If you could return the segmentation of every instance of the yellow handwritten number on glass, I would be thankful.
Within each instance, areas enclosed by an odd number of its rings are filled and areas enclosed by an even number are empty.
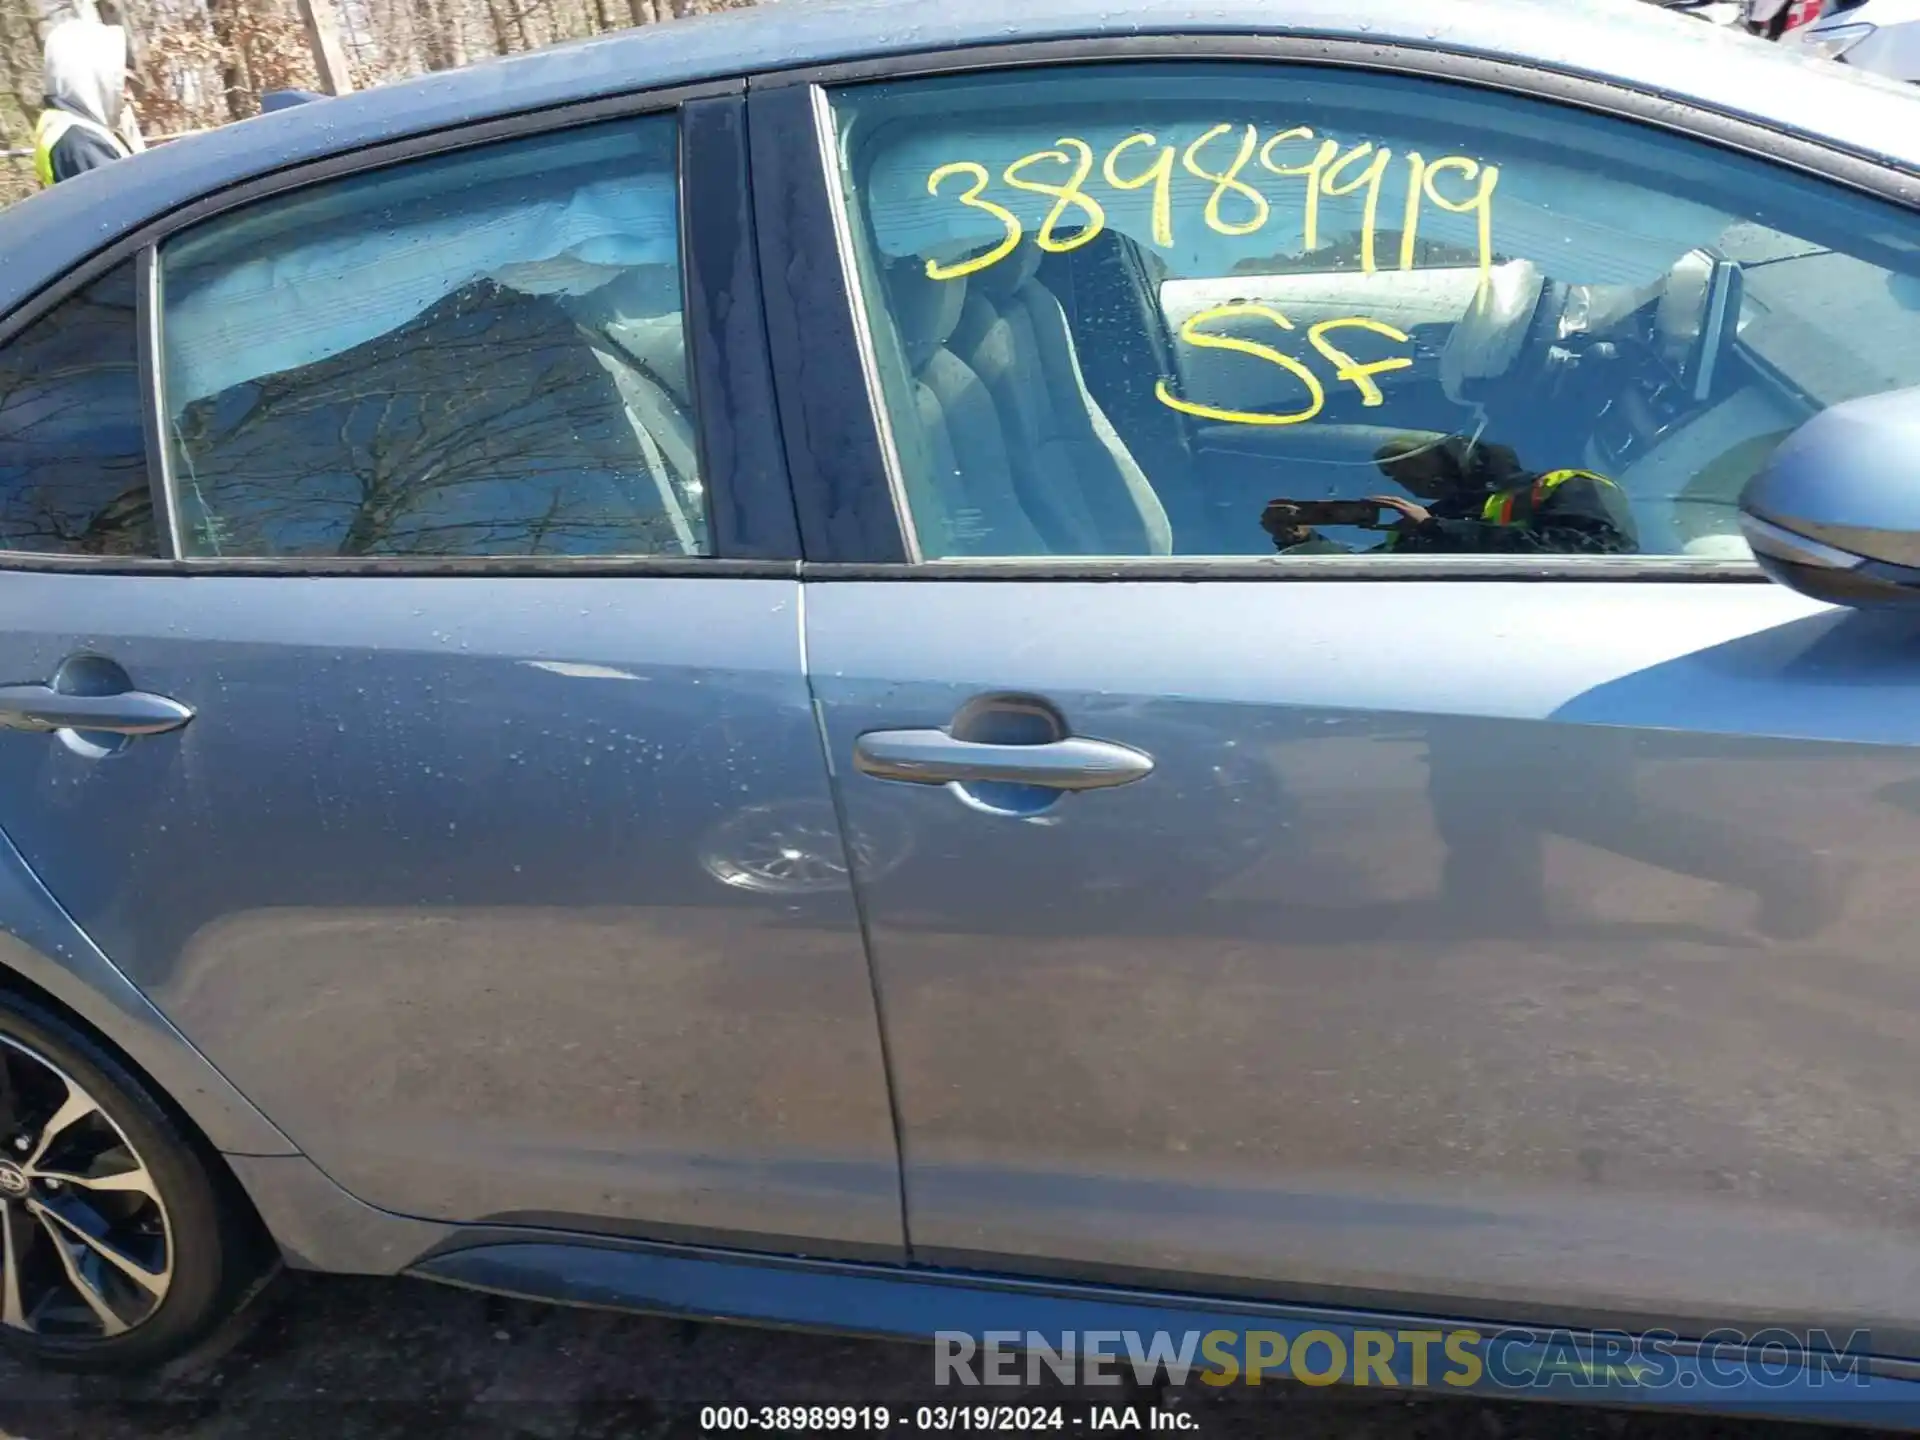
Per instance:
[[[1449,156],[1433,161],[1426,169],[1422,185],[1425,196],[1442,209],[1457,214],[1478,214],[1479,263],[1483,284],[1491,269],[1493,253],[1492,236],[1492,198],[1500,176],[1499,166],[1492,164],[1483,165],[1472,159],[1460,156]],[[1457,170],[1469,183],[1478,179],[1478,187],[1472,199],[1464,201],[1449,200],[1440,193],[1435,183],[1442,173]]]
[[[1019,245],[1023,234],[1021,223],[1013,213],[992,201],[981,198],[991,178],[987,169],[977,162],[960,161],[941,165],[928,176],[927,185],[928,194],[938,197],[942,182],[952,175],[967,175],[974,183],[958,196],[962,203],[991,215],[1003,224],[1005,235],[1001,242],[988,251],[948,265],[929,259],[926,264],[926,275],[935,280],[957,279],[985,269],[1003,259]]]
[[[1303,215],[1303,249],[1309,253],[1318,248],[1318,219],[1322,174],[1340,151],[1340,144],[1331,138],[1322,142],[1312,160],[1301,166],[1281,166],[1275,163],[1272,153],[1279,144],[1295,139],[1314,140],[1315,132],[1309,127],[1297,127],[1271,136],[1261,148],[1259,158],[1262,166],[1276,175],[1284,177],[1304,176],[1307,181]]]
[[[1103,163],[1103,175],[1108,184],[1118,190],[1139,189],[1150,184],[1154,186],[1151,224],[1154,243],[1165,249],[1173,245],[1171,191],[1175,150],[1171,145],[1162,147],[1153,165],[1135,178],[1122,178],[1116,164],[1126,151],[1137,145],[1154,146],[1158,138],[1151,133],[1141,132],[1126,137],[1110,150]]]
[[[1215,186],[1205,206],[1204,219],[1209,228],[1228,236],[1246,235],[1259,230],[1269,218],[1270,208],[1267,199],[1253,186],[1237,177],[1253,157],[1258,131],[1251,123],[1245,127],[1241,143],[1232,164],[1223,173],[1204,169],[1198,162],[1199,152],[1214,139],[1229,132],[1234,127],[1223,123],[1212,127],[1187,147],[1182,156],[1183,167],[1197,178],[1213,181]],[[1238,193],[1252,206],[1251,218],[1242,223],[1230,223],[1221,217],[1221,203],[1228,190]]]
[[[1325,406],[1325,392],[1320,382],[1304,363],[1267,345],[1236,336],[1207,333],[1199,328],[1210,321],[1252,317],[1263,318],[1289,331],[1295,327],[1283,313],[1270,306],[1248,302],[1233,302],[1201,310],[1190,316],[1180,328],[1180,338],[1197,348],[1225,350],[1264,360],[1285,369],[1305,385],[1311,400],[1305,409],[1290,415],[1225,410],[1176,397],[1165,378],[1157,383],[1156,395],[1161,403],[1184,414],[1219,422],[1264,426],[1282,426],[1303,423],[1316,417]]]
[[[1093,149],[1083,140],[1065,136],[1055,143],[1063,148],[1032,153],[1011,163],[1003,174],[1008,186],[1031,193],[1054,197],[1054,203],[1036,235],[1036,241],[1041,249],[1050,253],[1066,253],[1081,247],[1096,238],[1105,227],[1106,217],[1101,205],[1081,189],[1091,172],[1093,164]],[[1063,185],[1021,178],[1020,171],[1043,159],[1073,166],[1072,174]],[[1065,240],[1056,239],[1055,230],[1070,205],[1079,207],[1086,215],[1086,223],[1077,233]],[[1065,152],[1069,147],[1074,151],[1071,157]]]
[[[1363,142],[1344,154],[1326,170],[1321,178],[1321,188],[1328,197],[1344,196],[1366,186],[1368,195],[1363,203],[1361,263],[1364,273],[1376,272],[1375,238],[1378,205],[1383,176],[1392,156],[1391,149],[1382,148],[1377,151],[1371,142]],[[1336,178],[1351,165],[1367,157],[1371,151],[1374,157],[1357,177],[1342,184]]]
[[[1413,150],[1405,155],[1409,170],[1403,219],[1399,269],[1406,272],[1413,269],[1416,256],[1419,221],[1427,164],[1421,153]]]

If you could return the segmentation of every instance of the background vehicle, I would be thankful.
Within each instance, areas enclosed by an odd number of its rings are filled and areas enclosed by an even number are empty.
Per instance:
[[[1744,0],[1661,0],[1665,8],[1689,17],[1704,20],[1715,25],[1732,25],[1743,24],[1745,20],[1745,9]]]
[[[1776,40],[1814,22],[1834,7],[1832,0],[1744,0],[1747,28],[1769,40]]]
[[[927,6],[805,7],[620,37],[259,117],[68,182],[0,217],[0,715],[0,1063],[0,1337],[67,1364],[151,1359],[190,1341],[250,1273],[254,1218],[294,1263],[606,1304],[920,1334],[949,1312],[1110,1317],[1118,1286],[1163,1318],[1223,1301],[1274,1325],[1351,1324],[1355,1313],[1667,1328],[1865,1328],[1884,1354],[1920,1360],[1908,1135],[1914,1104],[1913,649],[1828,600],[1901,601],[1908,527],[1842,437],[1892,423],[1847,406],[1917,385],[1915,142],[1907,97],[1650,10],[1511,2],[1179,10],[1055,0],[982,17]],[[1368,500],[1406,444],[1503,452],[1522,479],[1450,524],[1487,545],[1401,554],[1330,526],[1318,555],[1277,555],[1259,520],[1273,500]],[[1528,522],[1571,477],[1619,499],[1630,546],[1563,547]],[[1779,453],[1765,514],[1740,505]]]
[[[1854,0],[1850,3],[1830,3],[1817,22],[1792,33],[1787,42],[1803,50],[1829,58],[1853,68],[1909,83],[1920,81],[1920,6],[1909,0]]]

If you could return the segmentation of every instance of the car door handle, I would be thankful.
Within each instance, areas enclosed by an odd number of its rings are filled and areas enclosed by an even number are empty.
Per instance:
[[[167,697],[132,690],[108,695],[85,695],[64,693],[44,684],[0,686],[0,727],[33,731],[70,729],[139,736],[163,733],[182,727],[194,717],[193,708]]]
[[[1025,745],[980,743],[958,739],[938,728],[870,732],[857,737],[854,748],[855,767],[862,773],[884,780],[933,785],[961,782],[1002,782],[1073,791],[1109,788],[1136,782],[1154,771],[1153,757],[1127,746],[1083,737],[1068,737],[1046,743]]]

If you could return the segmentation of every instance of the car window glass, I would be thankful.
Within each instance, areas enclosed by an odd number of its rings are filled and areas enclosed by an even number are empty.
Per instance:
[[[199,556],[392,556],[699,555],[709,552],[683,328],[673,119],[647,117],[464,151],[312,187],[220,218],[162,248],[166,426],[187,554]]]
[[[150,556],[157,553],[144,436],[133,269],[130,262],[106,274],[32,324],[0,350],[0,551],[103,556]]]
[[[1773,445],[1823,405],[1920,381],[1920,234],[1903,211],[1655,129],[1515,97],[1406,78],[1272,66],[1156,63],[882,83],[835,92],[840,167],[854,254],[902,486],[922,557],[1061,555],[1660,555],[1744,559],[1735,501]]]

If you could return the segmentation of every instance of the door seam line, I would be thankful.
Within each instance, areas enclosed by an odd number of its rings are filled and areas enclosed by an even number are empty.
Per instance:
[[[795,580],[800,663],[816,734],[827,775],[828,788],[868,978],[896,1154],[896,1181],[904,1263],[915,1263],[907,1190],[906,1167],[907,1155],[887,1022],[887,1013],[872,942],[868,913],[857,872],[848,815],[843,800],[822,702],[815,690],[808,642],[807,583]]]

